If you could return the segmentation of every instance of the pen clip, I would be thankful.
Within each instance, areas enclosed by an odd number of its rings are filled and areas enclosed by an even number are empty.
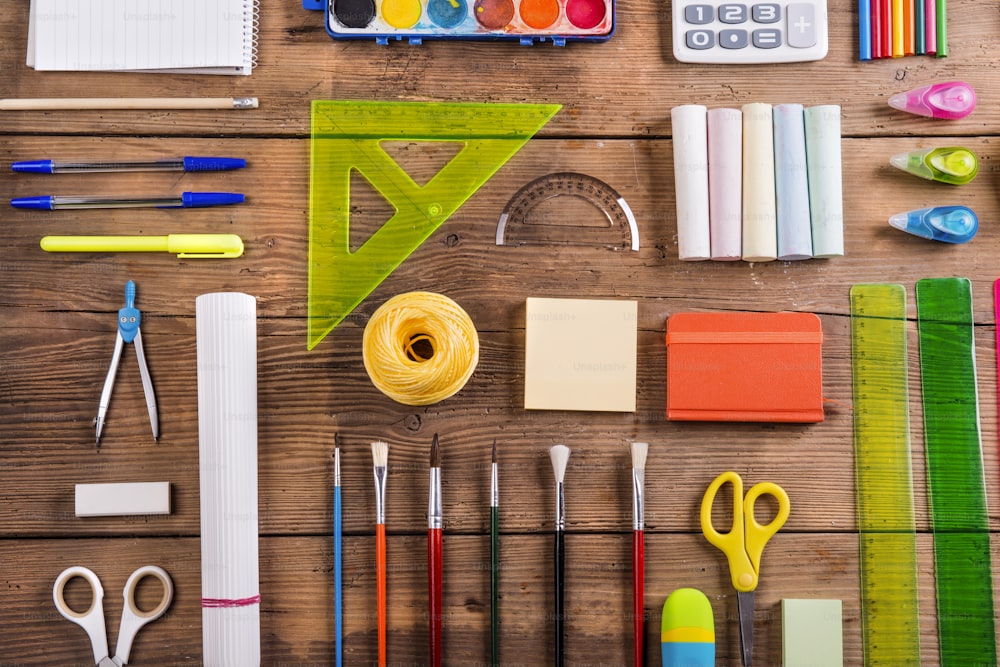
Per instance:
[[[243,253],[242,249],[237,250],[216,252],[181,252],[177,253],[177,258],[193,258],[198,259],[221,258],[239,258]]]
[[[176,254],[178,258],[208,259],[213,258],[238,258],[244,253],[244,245],[242,239],[234,234],[177,234],[167,236],[167,251]]]

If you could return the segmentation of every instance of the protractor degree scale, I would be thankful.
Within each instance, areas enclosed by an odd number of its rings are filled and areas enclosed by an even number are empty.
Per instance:
[[[540,177],[521,188],[509,201],[500,217],[496,234],[496,245],[516,246],[529,245],[567,245],[639,250],[639,236],[635,216],[625,199],[611,186],[597,178],[577,172],[557,172]]]

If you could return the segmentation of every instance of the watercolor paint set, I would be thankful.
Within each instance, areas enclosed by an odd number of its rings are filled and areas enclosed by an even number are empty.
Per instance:
[[[324,11],[327,32],[335,39],[373,39],[380,44],[405,40],[412,44],[420,44],[424,39],[515,40],[524,45],[548,41],[560,47],[571,41],[604,42],[612,36],[615,26],[615,0],[302,0],[303,8]]]

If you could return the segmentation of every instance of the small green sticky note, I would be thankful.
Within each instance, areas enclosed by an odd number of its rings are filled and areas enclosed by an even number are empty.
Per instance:
[[[782,633],[783,663],[784,667],[843,667],[842,602],[838,600],[808,599],[782,599]]]

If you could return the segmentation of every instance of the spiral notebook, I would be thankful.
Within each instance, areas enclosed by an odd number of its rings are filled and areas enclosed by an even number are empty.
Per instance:
[[[256,35],[258,20],[258,0],[32,0],[29,21],[27,65],[37,70],[62,71],[125,71],[249,75],[256,62]]]

